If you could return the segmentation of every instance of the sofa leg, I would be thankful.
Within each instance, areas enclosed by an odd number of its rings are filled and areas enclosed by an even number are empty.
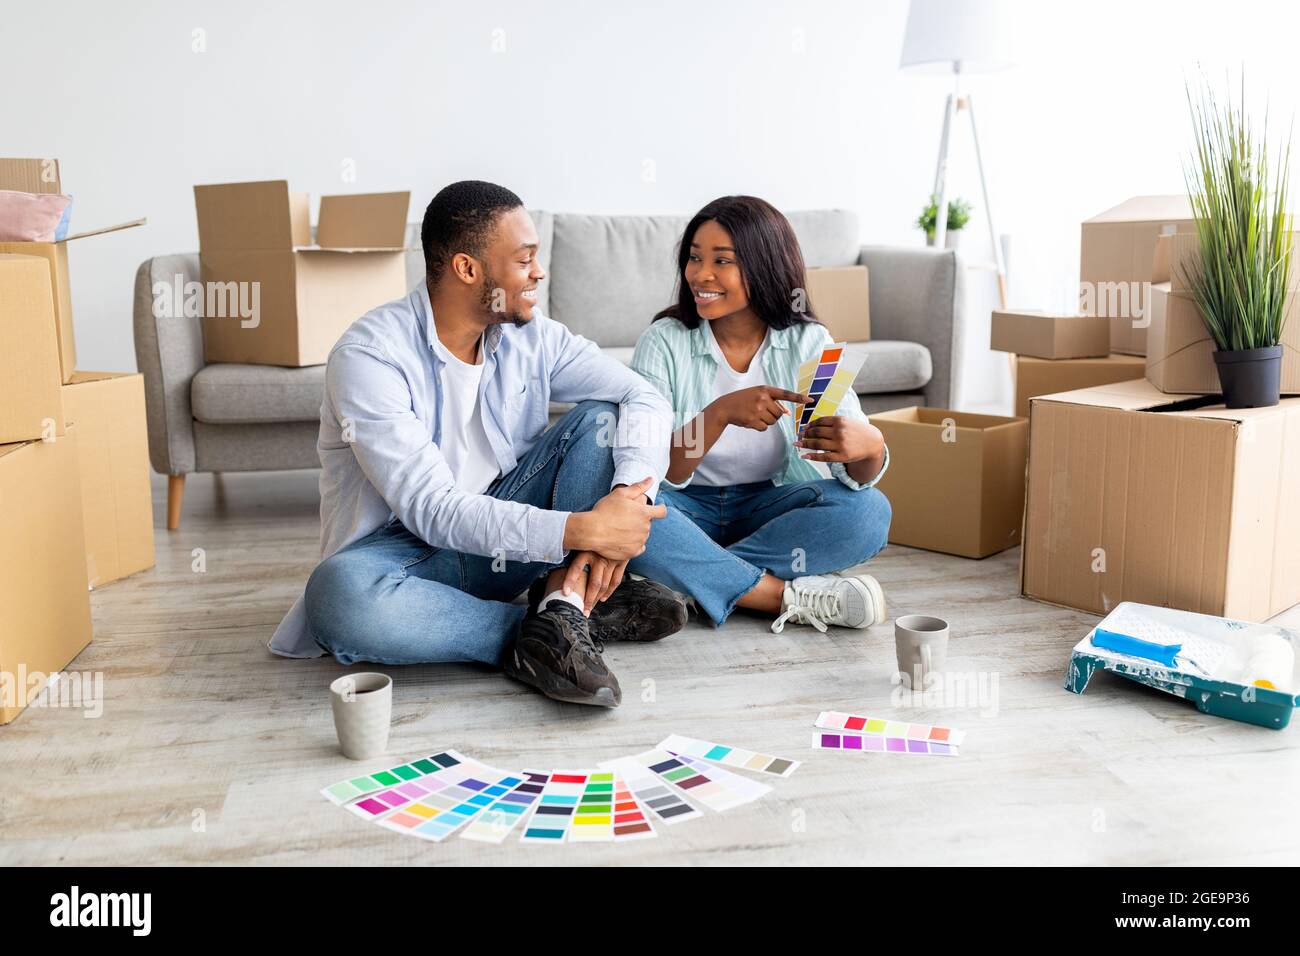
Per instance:
[[[168,475],[168,507],[167,526],[168,530],[177,530],[179,526],[186,475]]]

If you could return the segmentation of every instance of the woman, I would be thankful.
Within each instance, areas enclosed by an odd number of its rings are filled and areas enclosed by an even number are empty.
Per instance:
[[[804,261],[791,225],[776,208],[756,197],[728,196],[709,203],[687,224],[678,252],[678,302],[658,314],[636,345],[632,365],[673,403],[677,430],[659,499],[668,506],[667,518],[654,522],[646,554],[630,562],[629,570],[693,596],[696,606],[718,626],[738,607],[774,617],[772,630],[779,633],[787,622],[808,624],[824,632],[828,624],[863,628],[885,621],[885,600],[879,584],[870,574],[832,574],[868,560],[885,546],[891,514],[889,502],[874,486],[889,464],[882,433],[867,421],[851,388],[833,416],[816,419],[797,438],[789,404],[806,400],[793,391],[799,365],[833,341],[806,306]],[[813,461],[829,462],[833,478],[823,479]]]

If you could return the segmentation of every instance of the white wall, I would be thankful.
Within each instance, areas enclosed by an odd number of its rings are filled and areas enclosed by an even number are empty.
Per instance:
[[[74,302],[80,363],[86,369],[134,369],[130,317],[133,271],[149,255],[197,248],[192,184],[280,177],[311,193],[412,189],[414,220],[439,186],[468,176],[501,181],[538,208],[597,212],[688,212],[722,192],[753,192],[787,209],[845,205],[861,212],[863,240],[920,244],[911,224],[930,188],[947,79],[896,70],[907,6],[904,0],[737,0],[612,3],[607,0],[541,3],[161,2],[67,1],[10,9],[0,48],[11,92],[1,107],[4,155],[59,156],[80,229],[146,215],[148,227],[73,245]],[[1201,62],[1212,77],[1243,66],[1260,103],[1267,92],[1280,127],[1295,111],[1294,45],[1300,14],[1291,4],[1093,0],[1086,4],[1012,2],[1009,20],[1018,66],[1006,72],[971,76],[999,230],[1012,238],[1013,304],[1062,307],[1077,273],[1078,221],[1131,195],[1181,191],[1188,126],[1183,84]],[[1006,404],[1010,397],[1005,358],[986,349],[992,275],[971,273],[971,322],[960,403],[966,407]],[[967,140],[960,137],[953,167],[956,192],[979,201]],[[962,247],[974,259],[989,258],[983,219],[974,220]],[[203,30],[206,52],[194,51],[194,30]],[[348,160],[356,170],[356,182],[342,181]]]

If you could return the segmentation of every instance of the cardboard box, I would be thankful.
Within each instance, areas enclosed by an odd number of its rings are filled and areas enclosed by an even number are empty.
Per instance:
[[[1017,356],[1015,414],[1020,417],[1028,417],[1030,413],[1030,399],[1034,396],[1116,382],[1142,378],[1145,373],[1145,359],[1137,356],[1112,354],[1104,358],[1048,360],[1025,356]]]
[[[308,196],[289,192],[287,181],[277,181],[200,186],[194,187],[200,242],[201,273],[204,285],[204,348],[206,361],[301,366],[323,364],[336,341],[350,324],[374,307],[403,295],[406,291],[404,248],[409,193],[396,193],[322,197],[316,245],[311,244]]]
[[[1152,286],[1146,377],[1154,385],[1165,392],[1220,393],[1221,387],[1213,357],[1214,343],[1204,325],[1187,279],[1200,269],[1201,252],[1198,236],[1193,232],[1164,237],[1158,242],[1157,265],[1164,268],[1165,281]],[[1300,394],[1300,317],[1296,316],[1300,292],[1300,268],[1292,266],[1284,308],[1285,320],[1281,342],[1284,351],[1281,373],[1282,394]],[[1300,252],[1300,236],[1292,235],[1293,248]]]
[[[1136,197],[1085,221],[1081,227],[1080,294],[1080,313],[1109,316],[1111,323],[1111,352],[1144,355],[1146,348],[1146,303],[1150,283],[1157,281],[1154,273],[1157,238],[1162,234],[1190,232],[1195,228],[1190,203],[1186,195]]]
[[[1110,320],[1104,316],[1066,315],[1026,310],[994,310],[991,319],[991,349],[1046,359],[1101,357],[1109,356]]]
[[[0,254],[0,382],[4,385],[0,399],[0,444],[53,437],[64,433],[64,418],[60,388],[59,356],[49,270],[45,261],[36,257]]]
[[[1300,601],[1300,436],[1300,399],[1286,399],[1272,408],[1226,410],[1215,397],[1162,394],[1144,379],[1034,398],[1021,587],[1025,596],[1104,615],[1123,600],[1260,622]]]
[[[1028,424],[1024,419],[968,413],[924,407],[911,407],[872,414],[871,420],[882,432],[890,451],[890,466],[877,486],[889,498],[893,511],[889,542],[978,559],[1020,544],[1023,512],[1025,469]]]
[[[52,286],[62,383],[69,383],[76,367],[76,357],[67,251],[67,244],[80,239],[124,230],[145,224],[145,218],[97,229],[75,233],[58,242],[0,242],[0,252],[39,257],[47,260]],[[0,159],[0,189],[45,193],[62,193],[57,160],[44,159]]]
[[[0,445],[0,501],[21,503],[20,507],[4,507],[0,537],[0,725],[11,722],[44,687],[50,675],[63,669],[91,640],[91,619],[83,544],[83,529],[75,426],[59,439]]]
[[[1145,378],[1163,392],[1213,394],[1221,393],[1221,385],[1213,356],[1215,346],[1191,294],[1172,292],[1170,282],[1152,286],[1151,326],[1148,330],[1148,354],[1145,360]],[[1281,341],[1283,352],[1281,375],[1281,394],[1300,394],[1300,317],[1297,313],[1300,297],[1293,291],[1287,294],[1284,308],[1286,318]]]
[[[155,565],[155,556],[143,376],[129,373],[77,372],[69,385],[63,386],[65,412],[78,433],[81,497],[84,515],[86,564],[90,587],[98,587]]]
[[[869,294],[868,272],[865,266],[815,268],[807,270],[807,291],[813,313],[821,323],[827,327],[835,341],[860,342],[870,341]]]

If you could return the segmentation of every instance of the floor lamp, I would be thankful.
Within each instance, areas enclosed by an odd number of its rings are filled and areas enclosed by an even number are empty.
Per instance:
[[[962,74],[998,70],[1010,65],[1002,24],[1000,0],[911,0],[899,68],[918,72],[951,73],[954,78],[954,91],[947,96],[933,190],[936,206],[935,244],[941,249],[946,241],[948,210],[948,167],[954,120],[958,112],[965,112],[969,118],[984,207],[996,268],[1001,306],[1007,308],[1006,268],[1002,248],[996,230],[980,148],[972,97],[960,91]]]

